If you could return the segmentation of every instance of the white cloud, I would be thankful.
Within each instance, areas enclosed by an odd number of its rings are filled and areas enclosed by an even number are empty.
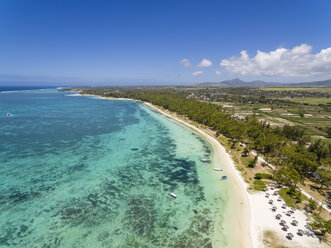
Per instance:
[[[194,76],[197,76],[203,74],[203,71],[195,71],[191,74]]]
[[[191,64],[189,59],[183,58],[185,59],[182,59],[179,63],[183,64],[185,67],[189,67],[193,65]]]
[[[222,73],[220,70],[216,70],[216,74],[219,75],[223,74]]]
[[[198,67],[208,67],[212,66],[212,62],[209,60],[204,58],[198,65]]]
[[[227,59],[223,59],[220,64],[222,66],[229,72],[232,74],[241,75],[260,75],[273,76],[296,77],[301,77],[331,75],[331,47],[322,50],[318,53],[315,54],[311,53],[312,47],[306,44],[303,44],[292,49],[281,48],[268,52],[257,51],[256,57],[249,57],[246,51],[241,51],[241,56],[239,57],[234,56]]]

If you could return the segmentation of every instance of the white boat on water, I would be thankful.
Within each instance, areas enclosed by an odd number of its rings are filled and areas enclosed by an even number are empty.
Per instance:
[[[177,198],[177,195],[175,193],[171,192],[170,195],[175,198]]]
[[[215,171],[222,171],[222,169],[220,168],[214,168]]]
[[[201,161],[204,162],[209,162],[209,160],[205,158],[202,158]]]
[[[10,113],[5,114],[8,116],[12,116],[14,114]]]

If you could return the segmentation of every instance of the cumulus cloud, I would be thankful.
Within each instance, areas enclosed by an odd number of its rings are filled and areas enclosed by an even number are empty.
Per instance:
[[[203,71],[195,71],[191,74],[194,76],[197,76],[203,74]]]
[[[204,58],[198,65],[198,67],[208,67],[212,66],[212,62],[209,60]]]
[[[223,74],[222,73],[220,70],[216,70],[216,74],[219,75]]]
[[[189,67],[193,65],[191,64],[189,59],[183,58],[185,59],[182,59],[179,63],[183,64],[185,67]]]
[[[245,50],[241,52],[241,57],[234,56],[227,59],[223,59],[220,64],[222,66],[229,72],[232,74],[241,75],[259,75],[274,76],[297,77],[320,76],[327,75],[331,75],[331,47],[322,50],[314,55],[312,52],[312,47],[306,44],[302,44],[291,49],[281,48],[268,52],[257,51],[256,57],[250,57]]]

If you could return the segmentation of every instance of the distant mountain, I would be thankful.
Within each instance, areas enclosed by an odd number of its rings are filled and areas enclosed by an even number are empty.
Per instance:
[[[331,79],[322,81],[305,82],[299,83],[287,83],[271,82],[267,82],[259,80],[256,80],[248,82],[242,80],[238,78],[234,78],[234,79],[222,81],[223,82],[206,82],[198,84],[198,86],[222,87],[226,86],[228,87],[233,86],[240,87],[238,86],[245,87],[331,87]]]
[[[197,85],[202,86],[241,86],[252,87],[271,86],[280,86],[284,85],[282,83],[272,82],[266,82],[259,80],[252,81],[248,82],[242,80],[238,78],[234,78],[234,79],[222,81],[223,82],[207,82],[199,84]]]

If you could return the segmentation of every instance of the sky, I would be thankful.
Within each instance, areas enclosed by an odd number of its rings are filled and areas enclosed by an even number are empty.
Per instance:
[[[38,82],[46,84],[128,85],[191,84],[206,82],[216,82],[238,77],[244,80],[262,80],[274,82],[295,82],[331,79],[331,0],[230,0],[224,1],[200,0],[131,0],[88,1],[56,0],[0,0],[0,81],[2,85]]]

